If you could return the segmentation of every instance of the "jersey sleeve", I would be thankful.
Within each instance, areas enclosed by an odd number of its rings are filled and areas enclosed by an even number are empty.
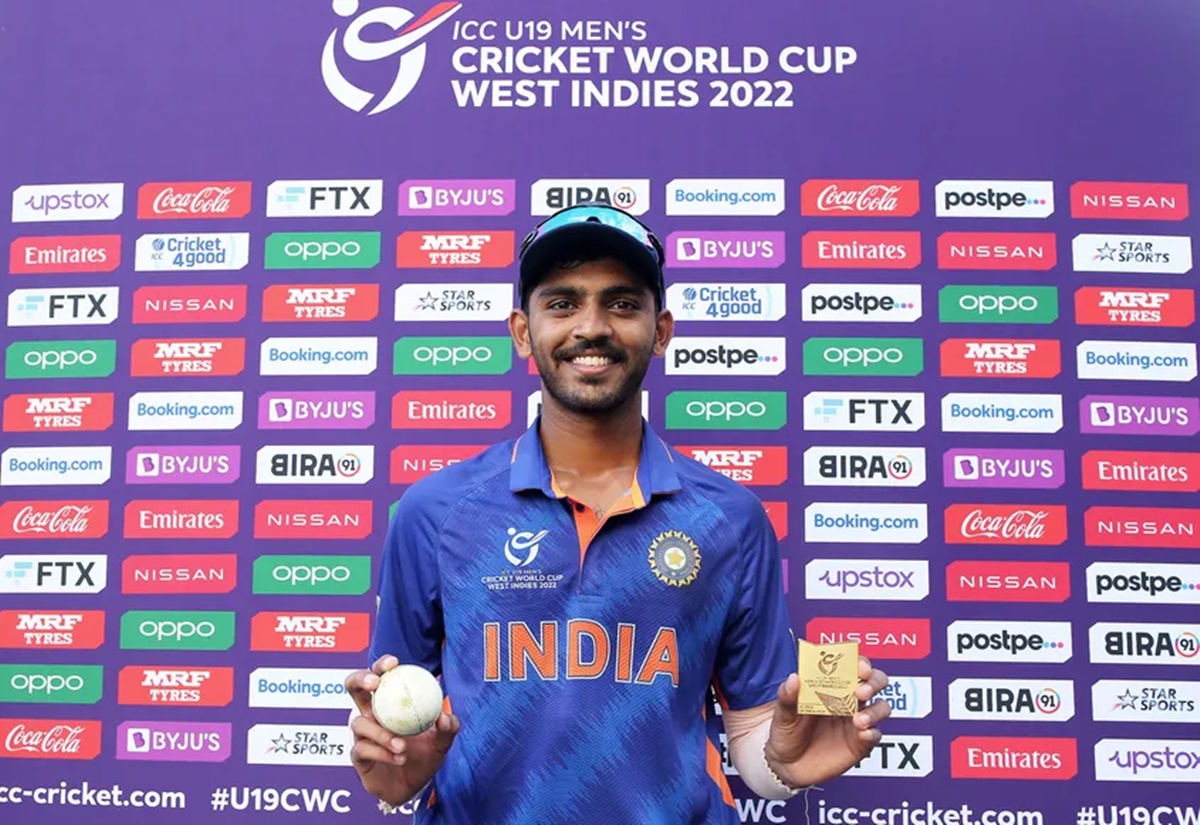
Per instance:
[[[764,509],[756,497],[742,518],[733,523],[742,525],[734,539],[739,541],[743,561],[741,578],[719,648],[715,670],[717,698],[725,708],[739,710],[774,701],[779,687],[796,668],[797,649],[783,586],[782,564],[776,536]]]
[[[419,664],[437,676],[441,675],[441,654],[444,631],[438,564],[438,527],[444,514],[436,498],[419,484],[409,488],[401,498],[387,529],[377,577],[377,616],[369,654],[368,668],[381,656],[392,654],[402,663]]]

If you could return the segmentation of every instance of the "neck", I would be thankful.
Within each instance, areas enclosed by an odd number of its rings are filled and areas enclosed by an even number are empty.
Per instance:
[[[543,404],[539,427],[543,450],[549,465],[557,471],[565,471],[581,477],[597,476],[625,468],[632,470],[638,463],[642,438],[642,419],[639,392],[619,408],[604,414],[579,413],[563,408],[543,389]]]

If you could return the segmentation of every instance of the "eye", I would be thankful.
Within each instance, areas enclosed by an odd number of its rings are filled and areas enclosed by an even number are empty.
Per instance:
[[[621,298],[614,301],[613,308],[619,311],[636,311],[639,307],[638,301],[626,298]]]
[[[567,299],[561,298],[559,299],[554,299],[546,305],[547,310],[556,312],[567,311],[572,308],[572,303]]]

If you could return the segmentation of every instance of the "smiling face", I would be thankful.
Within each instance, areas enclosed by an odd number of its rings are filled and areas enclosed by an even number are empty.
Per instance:
[[[651,358],[663,355],[674,328],[670,312],[657,310],[653,292],[615,259],[603,259],[551,271],[531,293],[526,311],[514,311],[509,323],[519,355],[524,359],[532,355],[550,400],[570,411],[578,413],[608,413],[632,402],[640,407],[639,392]]]

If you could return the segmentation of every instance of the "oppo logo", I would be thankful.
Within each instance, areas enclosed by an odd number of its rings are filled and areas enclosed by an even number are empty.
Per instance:
[[[32,350],[25,353],[23,360],[26,366],[44,369],[65,369],[75,366],[91,366],[97,362],[98,355],[95,350],[86,349],[84,350],[44,351]]]
[[[272,577],[276,582],[287,583],[293,586],[302,583],[318,584],[328,582],[343,583],[349,581],[353,574],[349,568],[343,565],[332,567],[323,565],[295,566],[278,565],[272,570]]]
[[[452,347],[444,346],[419,346],[413,352],[413,357],[417,362],[436,365],[447,363],[454,365],[461,363],[485,363],[491,360],[493,352],[490,348],[483,346],[476,347],[456,346]]]
[[[728,421],[747,417],[752,418],[760,418],[768,413],[765,403],[758,401],[743,402],[739,401],[725,402],[721,401],[690,401],[685,408],[686,416],[708,420],[721,420]]]
[[[288,257],[304,259],[317,258],[323,260],[345,256],[354,257],[360,255],[363,251],[361,245],[355,241],[340,242],[336,241],[308,241],[304,242],[292,241],[284,244],[283,251]]]
[[[171,639],[178,641],[194,637],[207,639],[213,637],[216,632],[216,627],[212,622],[208,621],[195,622],[191,621],[144,621],[138,625],[138,631],[142,636],[159,640]]]
[[[38,693],[49,695],[64,690],[75,692],[82,690],[85,685],[84,679],[78,675],[63,676],[59,675],[36,675],[16,674],[10,680],[10,686],[13,690],[31,695]]]
[[[904,360],[904,354],[900,349],[892,347],[887,349],[872,347],[865,348],[851,347],[829,347],[824,352],[823,356],[825,361],[829,363],[848,365],[862,365],[867,366],[880,363],[899,364]]]
[[[981,315],[989,313],[995,313],[1001,315],[1012,312],[1033,312],[1039,307],[1038,298],[1028,295],[1021,296],[997,295],[977,295],[965,294],[959,300],[959,307],[966,312],[974,312]]]

